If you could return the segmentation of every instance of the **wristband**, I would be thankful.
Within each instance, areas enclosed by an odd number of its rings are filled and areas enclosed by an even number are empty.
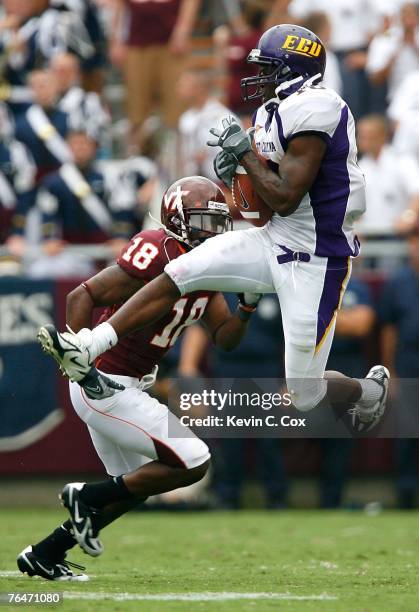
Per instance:
[[[92,361],[104,352],[115,346],[118,342],[118,337],[112,326],[107,322],[103,322],[92,330],[91,334],[92,336],[91,343],[88,347],[90,355]]]

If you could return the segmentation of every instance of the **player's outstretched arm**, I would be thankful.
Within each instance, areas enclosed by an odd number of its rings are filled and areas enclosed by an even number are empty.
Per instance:
[[[261,296],[260,294],[241,294],[236,311],[232,314],[222,294],[217,293],[212,299],[203,317],[203,320],[212,338],[215,345],[225,351],[231,351],[239,345],[247,329],[251,314],[256,310],[257,304]]]
[[[163,273],[145,286],[133,296],[113,315],[106,321],[112,327],[119,339],[134,330],[148,326],[159,319],[170,310],[181,294],[179,290],[167,274]],[[240,303],[236,313],[231,314],[223,297],[219,294],[214,297],[204,319],[216,344],[225,350],[231,350],[237,346],[246,330],[247,322],[255,308],[260,298],[260,294],[243,294],[240,298]]]
[[[107,306],[120,303],[127,300],[144,285],[144,280],[135,276],[131,276],[119,266],[110,266],[78,287],[69,294],[67,300],[67,322],[70,327],[79,336],[66,332],[59,334],[52,325],[41,327],[38,336],[40,342],[45,351],[58,361],[61,369],[72,380],[76,381],[84,388],[86,393],[90,398],[101,399],[112,396],[116,390],[123,390],[123,386],[100,374],[93,364],[96,357],[118,342],[114,329],[106,322],[102,323],[91,332],[90,328],[93,310],[97,306]]]
[[[108,323],[112,326],[119,339],[132,331],[145,327],[158,320],[171,309],[174,303],[178,300],[180,293],[178,288],[166,273],[163,273],[151,281],[123,304],[119,310],[108,319]]]
[[[117,265],[113,265],[103,270],[71,291],[67,297],[67,309],[66,318],[68,326],[76,333],[83,328],[90,328],[92,323],[92,314],[95,307],[108,306],[120,303],[128,299],[138,291],[144,284],[142,280],[129,275]]]
[[[282,216],[287,216],[293,213],[298,207],[302,199],[312,186],[317,175],[326,150],[326,144],[319,136],[310,134],[295,137],[289,142],[287,151],[282,160],[277,174],[261,162],[253,151],[246,152],[240,159],[240,163],[246,170],[256,191],[270,208]]]

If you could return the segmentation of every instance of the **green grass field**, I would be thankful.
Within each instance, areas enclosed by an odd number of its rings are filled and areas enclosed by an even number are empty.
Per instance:
[[[162,513],[132,513],[102,532],[106,550],[102,557],[93,559],[76,550],[69,556],[71,560],[85,564],[92,579],[86,583],[53,583],[16,574],[15,556],[25,545],[36,541],[65,517],[64,512],[39,509],[1,511],[0,591],[63,591],[65,602],[59,609],[70,611],[112,610],[177,611],[278,610],[317,611],[394,610],[415,611],[419,609],[418,570],[419,552],[418,513],[385,512],[374,517],[356,512],[312,512],[308,511],[174,514]],[[178,600],[181,594],[190,594],[192,601]]]

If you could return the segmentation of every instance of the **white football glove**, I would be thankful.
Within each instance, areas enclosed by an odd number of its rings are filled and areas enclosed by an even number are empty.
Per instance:
[[[215,136],[217,140],[208,140],[206,145],[215,147],[218,146],[226,153],[233,157],[238,161],[244,154],[252,150],[252,132],[245,131],[233,116],[229,116],[222,119],[222,129],[212,128],[209,130],[211,134]]]
[[[113,396],[116,391],[120,391],[125,389],[125,387],[99,372],[93,365],[84,378],[78,381],[78,384],[84,389],[86,394],[89,398],[98,400],[107,398]],[[93,337],[92,330],[88,328],[83,328],[76,334],[82,346],[84,346],[88,351],[93,341]]]

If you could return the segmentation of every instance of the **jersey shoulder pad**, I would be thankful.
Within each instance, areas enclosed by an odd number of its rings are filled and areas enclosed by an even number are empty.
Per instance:
[[[181,255],[183,251],[177,241],[166,234],[162,228],[157,230],[145,230],[135,235],[124,249],[116,263],[126,272],[132,276],[143,279],[147,282],[161,274],[164,270],[165,265],[171,260]]]
[[[289,139],[295,135],[302,133],[316,132],[325,134],[329,137],[332,137],[339,123],[343,106],[343,101],[333,90],[320,87],[314,87],[301,90],[297,92],[284,101],[279,107],[276,116],[276,120],[282,124],[281,127],[285,139]]]

